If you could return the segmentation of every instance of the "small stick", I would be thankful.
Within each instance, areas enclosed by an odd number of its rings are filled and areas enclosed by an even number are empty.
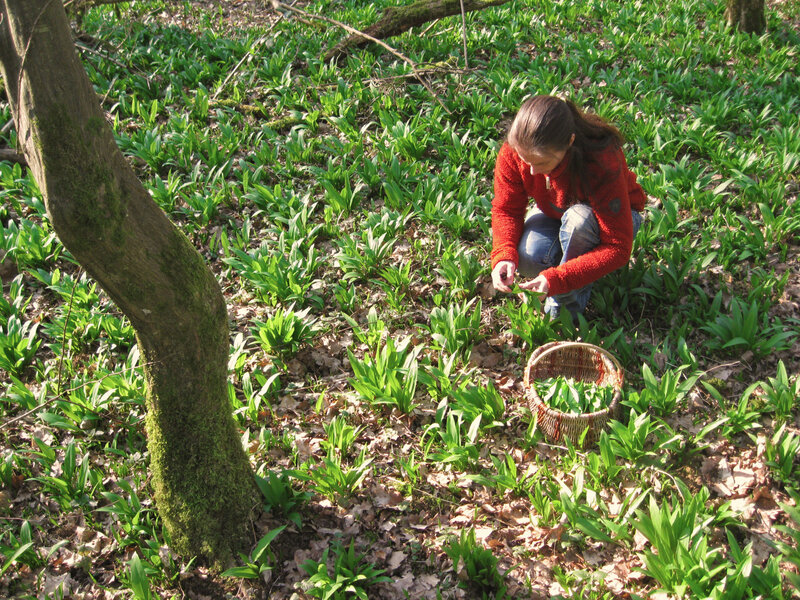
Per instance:
[[[262,37],[257,40],[249,51],[242,58],[215,91],[210,100],[214,102],[218,96],[232,78],[239,70],[246,60],[252,60],[254,50],[267,41],[268,35],[280,21],[285,18],[285,13],[281,13],[277,20],[272,24]],[[291,5],[295,4],[297,0],[293,0]]]
[[[62,396],[62,376],[65,354],[67,331],[73,307],[75,292],[81,270],[79,269],[74,278],[72,289],[68,306],[68,310],[63,329],[61,344],[62,342],[57,373],[57,396]]]
[[[25,418],[34,413],[59,400],[72,404],[76,403],[64,397],[70,393],[88,385],[92,383],[100,382],[112,376],[121,374],[135,369],[137,367],[127,367],[120,370],[108,373],[99,379],[92,381],[86,381],[77,386],[63,390],[57,395],[49,398],[37,406],[17,416],[0,423],[0,431],[14,423]],[[94,410],[86,408],[93,413],[99,415],[100,413]]]
[[[289,5],[283,4],[277,0],[273,0],[273,5],[299,14],[308,18],[315,19],[330,23],[339,27],[350,33],[364,38],[382,47],[401,60],[410,66],[417,79],[429,92],[437,101],[448,114],[453,114],[443,103],[430,86],[423,76],[415,62],[383,41],[343,23],[333,19],[312,13],[307,12]]]
[[[113,58],[106,53],[99,51],[88,46],[82,42],[78,41],[74,45],[81,50],[98,56],[125,70],[130,71],[129,66]]]
[[[441,20],[437,18],[437,19],[433,20],[418,36],[423,37]],[[462,1],[462,5],[463,7],[463,3]]]
[[[467,69],[469,69],[468,56],[467,42],[466,31],[466,20],[465,15],[464,0],[460,0],[461,13],[462,21],[462,35],[464,55],[465,67]]]

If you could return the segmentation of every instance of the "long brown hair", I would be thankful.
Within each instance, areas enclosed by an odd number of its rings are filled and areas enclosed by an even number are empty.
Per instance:
[[[588,164],[596,161],[596,154],[610,146],[622,147],[624,138],[617,128],[596,114],[585,113],[571,101],[548,95],[537,95],[528,99],[523,103],[509,129],[507,140],[512,147],[548,153],[566,150],[570,155],[568,170],[573,188],[578,184],[586,197],[589,183],[586,168]],[[570,145],[573,134],[574,142]]]

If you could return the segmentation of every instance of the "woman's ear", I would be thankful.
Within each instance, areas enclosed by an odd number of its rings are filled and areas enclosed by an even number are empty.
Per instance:
[[[576,137],[574,132],[571,136],[569,144],[569,146],[572,146]]]

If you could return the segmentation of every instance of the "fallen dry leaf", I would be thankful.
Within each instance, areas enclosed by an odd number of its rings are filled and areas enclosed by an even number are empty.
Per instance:
[[[392,488],[387,488],[379,484],[376,484],[370,488],[370,495],[373,505],[380,508],[387,507],[393,507],[402,503],[406,500],[402,493]]]
[[[387,563],[389,571],[393,571],[397,569],[404,562],[408,555],[400,551],[393,551]]]
[[[477,541],[481,542],[485,542],[488,537],[495,533],[495,528],[491,527],[480,526],[474,528],[475,535]]]
[[[713,489],[721,496],[726,497],[740,497],[747,494],[755,485],[756,481],[755,470],[741,466],[737,463],[731,465],[724,456],[719,462],[717,473],[719,478],[712,484]]]

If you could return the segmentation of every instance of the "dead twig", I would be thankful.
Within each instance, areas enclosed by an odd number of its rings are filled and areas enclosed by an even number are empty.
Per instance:
[[[119,77],[116,74],[109,85],[108,89],[105,94],[101,100],[101,105],[105,104],[112,90],[114,85]]]
[[[273,6],[302,15],[307,18],[314,19],[329,23],[341,28],[352,34],[363,38],[380,46],[407,64],[411,69],[417,79],[428,91],[435,100],[440,104],[447,114],[453,114],[444,104],[424,77],[417,63],[394,48],[382,41],[350,26],[331,18],[307,12],[295,7],[281,3],[277,0],[273,0]]]
[[[464,0],[460,0],[460,4],[462,24],[462,35],[464,56],[465,68],[467,69],[469,68],[468,55],[467,41],[466,26],[466,13],[464,4]]]
[[[82,42],[76,40],[75,46],[80,50],[96,55],[113,64],[128,71],[131,71],[130,67],[115,59],[110,56],[106,53],[102,52],[90,47]]]
[[[69,0],[63,4],[65,9],[78,10],[84,10],[93,6],[112,5],[126,3],[130,2],[130,0]]]
[[[153,82],[153,76],[134,66],[125,64],[114,58],[106,51],[101,51],[89,46],[80,40],[75,40],[75,45],[78,50],[92,54],[128,72],[143,77],[147,82],[149,88]],[[102,103],[106,101],[114,84],[118,78],[116,74],[103,98]]]
[[[14,423],[21,420],[59,400],[70,404],[79,405],[66,397],[71,393],[92,384],[101,382],[109,377],[122,374],[135,369],[138,367],[128,367],[120,370],[108,373],[99,379],[85,382],[72,388],[65,389],[58,394],[46,400],[35,407],[17,416],[0,423],[0,430],[6,429]],[[83,405],[80,405],[88,411],[100,416],[100,413]],[[143,363],[141,366],[147,366]],[[153,363],[147,363],[148,365]]]
[[[27,166],[27,161],[23,155],[16,152],[14,149],[4,148],[0,150],[0,160],[19,164],[23,166]],[[12,123],[14,121],[8,121]]]
[[[472,72],[467,69],[433,66],[419,67],[419,72],[427,75],[446,74],[466,75]],[[392,76],[375,77],[363,80],[364,83],[373,84],[378,84],[386,82],[389,82],[400,79],[407,79],[409,75],[390,75]],[[335,87],[334,83],[326,87]]]
[[[66,350],[66,343],[67,331],[73,307],[75,292],[79,280],[80,270],[75,275],[68,305],[68,309],[62,333],[61,346],[61,350],[59,358],[57,373],[57,396],[62,395],[62,376]]]
[[[421,32],[419,34],[420,37],[424,37],[429,31],[439,23],[440,19],[435,19],[430,23],[429,23],[427,27]],[[445,31],[449,31],[449,27],[448,29]]]
[[[267,41],[268,35],[285,17],[286,13],[281,13],[278,18],[269,28],[262,37],[258,39],[227,76],[221,84],[220,84],[212,95],[210,100],[214,102],[225,87],[246,61],[250,62],[255,54],[255,50]],[[289,6],[293,6],[297,0],[293,0]]]

